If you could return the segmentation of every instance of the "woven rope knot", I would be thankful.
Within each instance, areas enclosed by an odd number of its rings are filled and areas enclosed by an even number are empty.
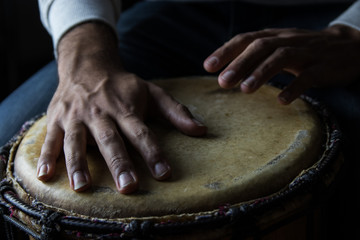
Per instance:
[[[150,221],[145,221],[141,223],[141,230],[144,235],[148,235],[151,231],[153,227],[153,223]]]
[[[40,225],[41,223],[42,227],[41,239],[45,240],[46,239],[54,239],[59,236],[55,235],[60,232],[60,225],[58,222],[63,215],[57,212],[49,210],[45,210],[40,220]]]
[[[2,196],[5,192],[10,191],[14,192],[14,188],[13,190],[12,186],[9,181],[8,181],[4,179],[4,181],[3,179],[0,183],[0,193]]]
[[[141,227],[139,221],[134,220],[130,222],[129,227],[129,231],[134,234],[138,235],[140,233]]]
[[[9,156],[9,153],[11,148],[11,144],[8,143],[4,146],[0,147],[0,154],[1,158],[3,158],[7,160],[7,156]]]

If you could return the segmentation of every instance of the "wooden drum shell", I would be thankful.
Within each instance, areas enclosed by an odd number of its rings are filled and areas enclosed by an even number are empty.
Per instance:
[[[12,141],[7,164],[7,175],[5,180],[29,209],[14,207],[11,216],[29,227],[36,234],[44,235],[44,219],[52,218],[52,229],[48,236],[59,234],[69,238],[78,237],[89,239],[101,236],[114,237],[154,239],[258,239],[287,239],[291,233],[299,237],[298,231],[315,236],[319,234],[316,230],[309,234],[309,226],[320,218],[315,204],[317,197],[313,193],[330,187],[342,165],[342,159],[339,153],[340,132],[335,122],[324,107],[310,99],[298,100],[289,107],[283,107],[276,103],[277,89],[266,85],[255,95],[246,95],[235,90],[227,91],[219,89],[213,77],[163,80],[155,82],[163,87],[188,107],[196,117],[204,121],[209,128],[209,134],[203,138],[190,138],[177,132],[169,126],[161,126],[156,123],[150,123],[151,127],[159,137],[159,141],[174,168],[174,176],[170,181],[158,182],[152,179],[145,165],[136,153],[131,154],[137,164],[141,183],[139,192],[129,196],[118,194],[111,177],[97,178],[94,172],[97,167],[101,173],[107,170],[96,149],[89,150],[90,171],[95,177],[93,188],[85,193],[76,193],[69,189],[63,159],[59,159],[57,173],[54,180],[44,184],[37,180],[34,171],[42,140],[33,140],[44,138],[46,131],[33,130],[37,124],[42,130],[46,124],[46,118],[38,119],[28,123],[29,127]],[[13,202],[9,196],[10,190],[2,191],[2,201]],[[259,142],[265,136],[265,132],[269,132],[269,137],[258,147],[254,146],[254,142]],[[260,136],[251,135],[253,126],[258,127]],[[245,117],[244,113],[260,111],[258,115]],[[237,157],[230,154],[229,160],[224,154],[234,150]],[[79,203],[87,209],[73,207],[74,203]],[[266,155],[263,149],[272,149],[273,153]],[[197,190],[189,185],[195,179]],[[252,158],[258,165],[249,167]],[[194,151],[198,153],[200,160],[195,159]],[[37,214],[31,214],[31,210],[43,217],[39,220]],[[253,118],[262,119],[258,125]],[[234,119],[226,120],[231,114]],[[280,143],[287,138],[288,143]],[[273,143],[267,146],[270,138]],[[211,165],[208,169],[204,162]],[[97,199],[91,204],[91,198]],[[281,129],[273,129],[278,125]],[[233,170],[234,166],[242,166]],[[194,145],[194,150],[188,149]],[[278,150],[276,144],[281,145]],[[177,89],[182,89],[179,94]],[[240,142],[235,144],[235,139]],[[234,122],[233,126],[227,129]]]

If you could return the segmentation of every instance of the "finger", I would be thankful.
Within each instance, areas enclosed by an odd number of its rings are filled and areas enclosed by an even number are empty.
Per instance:
[[[108,118],[104,117],[99,117],[92,120],[88,125],[93,136],[98,146],[101,153],[105,160],[112,175],[118,191],[125,194],[130,193],[136,190],[138,186],[138,182],[137,177],[130,159],[127,152],[123,141],[113,121]]]
[[[283,43],[282,39],[270,37],[258,39],[254,41],[238,56],[219,74],[218,81],[220,86],[224,88],[231,88],[235,86],[238,82],[242,80],[246,77],[258,66],[269,56]]]
[[[312,87],[313,85],[312,80],[316,79],[317,76],[315,74],[314,75],[312,70],[307,70],[302,73],[297,77],[282,91],[280,93],[278,96],[278,99],[280,103],[285,105],[289,104],[301,95],[306,90]]]
[[[86,159],[86,129],[83,123],[76,121],[72,121],[65,126],[64,147],[64,151],[67,171],[71,188],[75,191],[83,191],[90,187],[91,180]]]
[[[63,133],[60,127],[55,124],[48,124],[46,136],[42,147],[40,156],[37,165],[37,176],[39,180],[44,181],[48,181],[55,173],[56,161],[59,156],[62,149],[63,141]]]
[[[188,109],[183,105],[178,102],[169,95],[162,89],[154,85],[150,85],[149,89],[151,96],[156,97],[156,101],[153,101],[156,103],[161,115],[171,123],[178,129],[185,134],[191,136],[201,136],[205,135],[207,131],[207,127],[200,121],[194,117]]]
[[[163,155],[157,142],[155,136],[151,130],[143,123],[141,119],[134,115],[128,115],[128,116],[121,118],[118,123],[120,127],[122,132],[137,150],[141,155],[147,164],[154,178],[161,180],[167,179],[171,174],[171,169],[167,161]]]
[[[246,49],[248,45],[252,43],[255,39],[272,36],[277,33],[276,31],[266,30],[261,30],[263,31],[252,32],[241,34],[235,36],[214,52],[207,58],[205,60],[203,64],[204,69],[209,72],[214,72],[218,71],[222,68],[227,64],[233,60]]]
[[[241,90],[246,93],[251,93],[255,91],[262,85],[279,73],[284,70],[289,71],[295,75],[300,71],[304,64],[302,63],[309,61],[304,56],[301,50],[290,47],[280,47],[272,54],[252,72],[252,74],[243,81],[240,86]]]

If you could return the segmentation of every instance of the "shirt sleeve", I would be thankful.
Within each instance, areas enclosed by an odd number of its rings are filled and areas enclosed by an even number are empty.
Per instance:
[[[41,20],[46,29],[52,37],[54,49],[56,54],[58,44],[63,35],[75,26],[84,22],[94,20],[103,22],[111,27],[117,36],[116,27],[116,23],[120,14],[121,0],[38,0]]]
[[[359,0],[355,2],[346,10],[346,11],[337,18],[330,23],[329,25],[332,26],[338,24],[345,25],[356,29],[360,31],[360,2]]]

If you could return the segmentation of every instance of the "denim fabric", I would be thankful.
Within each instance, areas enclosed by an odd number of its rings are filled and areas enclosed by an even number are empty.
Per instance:
[[[207,74],[202,67],[203,60],[212,52],[230,38],[239,33],[275,27],[293,27],[309,29],[321,29],[326,27],[328,23],[346,9],[348,5],[340,4],[301,6],[261,6],[247,3],[233,2],[215,2],[179,3],[160,1],[162,2],[141,2],[136,4],[122,14],[117,25],[119,36],[119,53],[126,69],[146,79],[181,76],[202,75]],[[0,146],[6,143],[20,128],[23,122],[36,115],[45,111],[57,85],[57,74],[56,65],[53,61],[38,72],[1,103],[0,108]],[[359,108],[360,104],[358,89],[332,89],[312,91],[312,95],[324,102],[333,110],[346,128],[360,118]],[[272,81],[289,81],[289,77],[278,76]]]
[[[239,2],[179,3],[165,2],[140,2],[122,14],[117,25],[119,36],[119,53],[126,69],[137,74],[145,79],[181,76],[202,75],[207,74],[202,67],[203,60],[213,51],[236,34],[251,31],[274,27],[293,27],[309,29],[321,29],[326,27],[328,23],[346,9],[348,5],[340,4],[301,6],[262,6]],[[52,62],[39,71],[0,104],[0,145],[5,144],[19,129],[23,122],[36,115],[45,111],[57,84],[57,76],[56,63]],[[327,104],[336,114],[345,128],[357,127],[356,121],[360,119],[359,107],[360,103],[358,89],[332,89],[330,90],[318,90],[312,91],[312,95]],[[288,81],[289,77],[278,76],[272,81]],[[355,131],[348,131],[353,135]]]
[[[318,5],[295,7],[260,6],[236,2],[208,3],[140,2],[122,14],[117,26],[119,33],[119,53],[126,68],[145,79],[208,74],[202,68],[202,61],[213,51],[237,33],[252,31],[273,27],[293,27],[309,29],[321,29],[326,27],[328,23],[346,9],[347,5],[332,4],[327,6]],[[350,170],[347,174],[354,177],[348,179],[350,188],[343,196],[339,196],[340,203],[335,202],[336,208],[331,209],[333,215],[341,219],[354,219],[352,206],[358,203],[358,191],[351,188],[360,181],[356,178],[359,167],[359,154],[357,150],[359,131],[360,109],[360,88],[350,88],[311,90],[307,93],[324,102],[336,115],[344,131],[346,139],[344,146],[344,154],[350,165]],[[32,117],[45,111],[57,86],[57,74],[56,63],[52,62],[37,73],[0,104],[0,145],[5,144],[19,129],[24,122]],[[341,229],[341,225],[348,225],[344,229],[357,229],[348,221],[334,221],[332,230]],[[284,83],[289,81],[289,76],[279,75],[272,81]]]
[[[266,28],[272,28],[279,27],[283,28],[292,27],[317,30],[325,28],[329,22],[346,9],[349,5],[338,4],[288,7],[265,6],[235,2],[211,3],[194,3],[176,4],[165,2],[141,2],[122,14],[117,26],[119,30],[119,53],[126,69],[146,79],[179,76],[201,75],[206,74],[202,66],[203,60],[217,48],[236,34]],[[355,123],[355,120],[360,120],[360,100],[359,87],[355,88],[344,88],[307,91],[311,96],[325,103],[337,116],[344,127],[348,127],[348,122]],[[287,75],[278,75],[272,81],[279,82],[283,85],[291,81],[291,77]]]
[[[53,61],[35,74],[5,99],[0,103],[0,146],[4,145],[21,127],[24,122],[39,114],[45,112],[57,86],[58,79],[57,74],[57,70],[55,61]]]

